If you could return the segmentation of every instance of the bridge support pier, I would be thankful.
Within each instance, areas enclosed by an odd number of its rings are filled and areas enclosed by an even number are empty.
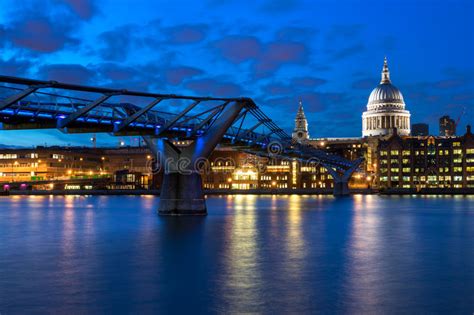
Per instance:
[[[333,178],[334,185],[333,190],[333,195],[337,197],[340,196],[346,196],[350,195],[350,190],[348,184],[350,178],[354,172],[359,166],[362,163],[363,159],[358,159],[353,162],[352,166],[341,174],[331,167],[323,164]]]
[[[187,175],[176,173],[167,173],[169,174],[164,174],[160,196],[160,200],[158,212],[161,215],[207,215],[207,210],[202,185],[202,179],[200,173],[194,173]]]
[[[350,189],[349,191],[348,181],[338,181],[334,180],[334,184],[333,193],[334,196],[345,196],[350,195]]]
[[[145,142],[156,157],[159,164],[164,171],[163,180],[161,186],[160,200],[158,212],[161,215],[171,215],[175,216],[194,215],[207,215],[207,209],[202,184],[201,172],[203,171],[202,167],[206,164],[208,158],[214,149],[221,140],[227,130],[238,116],[245,104],[241,102],[235,102],[228,104],[219,116],[202,135],[198,136],[194,142],[187,147],[181,148],[175,147],[170,140],[162,138],[144,137]]]

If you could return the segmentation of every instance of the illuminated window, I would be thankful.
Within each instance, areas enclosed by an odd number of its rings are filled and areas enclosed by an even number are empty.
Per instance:
[[[397,150],[391,150],[391,153],[389,154],[394,155],[398,155],[399,153],[399,151]]]
[[[0,159],[17,159],[18,157],[18,155],[16,154],[0,154]]]

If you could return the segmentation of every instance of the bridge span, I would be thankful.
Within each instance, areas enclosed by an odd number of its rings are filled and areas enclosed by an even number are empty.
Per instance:
[[[334,179],[334,195],[340,196],[349,194],[348,182],[352,174],[359,166],[362,160],[350,161],[336,155],[331,155],[308,144],[296,142],[258,107],[252,99],[243,97],[235,98],[203,97],[165,94],[86,86],[5,76],[0,76],[0,122],[2,130],[43,129],[57,129],[65,133],[107,133],[114,136],[141,136],[152,151],[158,164],[164,168],[164,172],[158,213],[165,215],[203,215],[207,213],[202,184],[201,171],[200,167],[217,145],[228,145],[245,152],[261,156],[298,160],[303,162],[323,165]],[[185,141],[190,144],[185,147],[177,147],[172,143],[176,141]]]

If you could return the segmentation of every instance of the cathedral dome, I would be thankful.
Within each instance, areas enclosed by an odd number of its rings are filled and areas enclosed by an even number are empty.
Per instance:
[[[404,104],[403,96],[399,89],[390,83],[382,83],[376,87],[371,93],[368,100],[368,105],[373,105],[385,103],[397,103]]]

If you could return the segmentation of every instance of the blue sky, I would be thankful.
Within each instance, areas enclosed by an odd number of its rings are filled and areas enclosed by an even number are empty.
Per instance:
[[[312,137],[361,136],[361,117],[371,90],[378,84],[384,56],[388,57],[392,81],[403,93],[408,110],[412,112],[412,122],[428,122],[432,133],[437,134],[437,119],[446,113],[457,119],[465,106],[467,112],[461,119],[459,130],[463,133],[466,124],[472,123],[474,99],[474,4],[471,0],[325,1],[272,0],[260,1],[216,0],[192,1],[59,0],[24,1],[0,0],[0,74],[114,87],[181,94],[252,97],[270,117],[290,133],[299,98],[303,100]],[[12,145],[53,144],[87,144],[90,136],[68,135],[53,130],[16,132],[1,131],[0,144]],[[101,134],[97,144],[117,143],[117,139]]]

